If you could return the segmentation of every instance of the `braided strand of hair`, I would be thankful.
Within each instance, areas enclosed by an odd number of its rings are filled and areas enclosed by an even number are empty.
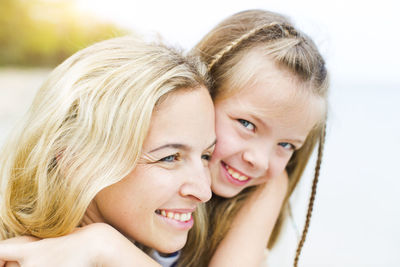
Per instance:
[[[219,62],[222,57],[228,53],[233,50],[240,44],[244,41],[255,35],[259,32],[268,28],[278,25],[280,26],[277,22],[273,22],[271,23],[266,25],[262,25],[253,29],[250,31],[241,36],[237,39],[233,41],[223,49],[214,56],[212,61],[209,63],[208,67],[208,71],[209,71]]]
[[[298,244],[294,260],[294,267],[298,266],[299,259],[303,246],[304,245],[309,228],[313,209],[316,193],[318,180],[320,172],[320,168],[322,159],[323,150],[325,142],[326,130],[326,123],[323,127],[323,130],[321,134],[321,137],[318,148],[318,153],[316,165],[315,170],[314,179],[313,179],[311,195],[309,201],[308,207],[305,224],[302,234],[301,239]]]

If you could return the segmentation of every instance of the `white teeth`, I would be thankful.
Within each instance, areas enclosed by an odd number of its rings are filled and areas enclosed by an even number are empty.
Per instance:
[[[179,221],[184,222],[189,221],[191,218],[191,212],[185,213],[175,213],[170,211],[166,212],[165,210],[161,210],[160,214],[165,217]]]
[[[249,179],[249,177],[242,175],[238,173],[232,169],[227,165],[226,166],[227,170],[230,175],[234,178],[239,180],[240,181],[245,181]]]
[[[190,220],[191,216],[191,213],[185,213],[181,214],[181,219],[180,220],[184,222],[185,221],[186,221]]]
[[[181,213],[180,220],[183,221],[187,221],[186,214],[186,213],[182,214]]]
[[[239,179],[240,181],[244,181],[248,179],[247,177],[242,175],[242,176],[239,177]]]

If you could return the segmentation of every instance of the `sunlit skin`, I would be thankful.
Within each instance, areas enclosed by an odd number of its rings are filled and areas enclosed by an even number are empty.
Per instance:
[[[140,162],[132,172],[121,181],[102,190],[97,196],[85,215],[84,223],[97,222],[104,222],[111,225],[122,233],[128,238],[164,253],[174,252],[182,248],[186,242],[188,232],[193,225],[193,219],[192,215],[199,203],[208,201],[211,197],[210,183],[211,183],[208,165],[215,143],[214,114],[213,104],[208,92],[205,88],[190,90],[181,90],[170,95],[157,107],[151,121],[150,130],[143,147],[143,153]]]
[[[210,165],[212,177],[212,191],[217,195],[228,198],[237,195],[245,188],[263,183],[283,172],[294,151],[302,146],[308,134],[321,118],[324,107],[324,101],[316,96],[310,94],[308,88],[304,88],[305,84],[300,83],[293,74],[275,64],[272,60],[255,50],[243,59],[239,71],[256,70],[254,79],[231,96],[223,97],[215,102],[216,122],[216,133],[218,141]]]

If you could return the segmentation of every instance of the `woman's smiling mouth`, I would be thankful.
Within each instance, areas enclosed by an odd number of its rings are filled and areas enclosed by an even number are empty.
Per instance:
[[[194,211],[194,209],[178,209],[174,210],[170,209],[157,209],[155,212],[159,217],[160,218],[169,225],[180,230],[188,230],[193,227],[194,221],[192,214]]]
[[[173,219],[177,221],[184,222],[191,220],[192,216],[192,212],[179,212],[168,210],[163,209],[159,209],[155,211],[157,212],[156,213],[170,219]]]

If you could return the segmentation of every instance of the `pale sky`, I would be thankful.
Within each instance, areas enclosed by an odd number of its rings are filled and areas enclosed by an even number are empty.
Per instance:
[[[93,13],[127,28],[146,33],[150,32],[159,33],[172,44],[178,44],[187,49],[191,47],[216,24],[224,18],[236,12],[247,9],[260,8],[279,12],[291,17],[300,28],[313,37],[325,57],[332,75],[332,82],[374,85],[400,85],[400,54],[399,50],[400,42],[400,19],[398,14],[399,6],[396,0],[383,0],[379,1],[345,0],[328,1],[322,0],[258,0],[232,1],[205,0],[199,1],[170,0],[166,1],[92,0],[76,0],[80,8]]]

